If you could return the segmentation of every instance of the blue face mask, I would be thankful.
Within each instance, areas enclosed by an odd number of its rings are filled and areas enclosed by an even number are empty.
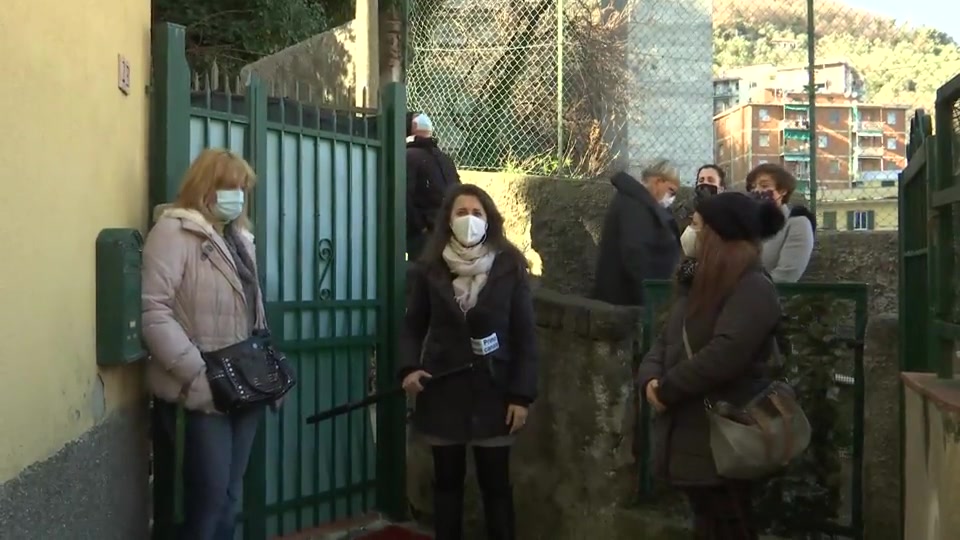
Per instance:
[[[237,190],[218,190],[216,194],[217,198],[213,211],[216,216],[226,222],[231,222],[241,215],[244,205],[244,194],[243,190],[235,189]]]

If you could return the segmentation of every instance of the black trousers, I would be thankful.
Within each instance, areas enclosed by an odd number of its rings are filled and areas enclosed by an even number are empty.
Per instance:
[[[695,540],[757,540],[758,533],[753,522],[752,509],[752,485],[744,482],[731,482],[718,486],[689,487],[684,489],[694,516]]]
[[[509,471],[510,446],[495,447],[474,447],[476,474],[482,497],[488,538],[492,540],[513,540],[515,532],[512,490]],[[444,445],[432,447],[435,477],[434,498],[435,540],[461,540],[463,533],[463,499],[466,470],[466,445]]]

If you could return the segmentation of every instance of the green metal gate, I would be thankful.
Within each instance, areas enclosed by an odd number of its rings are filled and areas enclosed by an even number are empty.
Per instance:
[[[932,185],[931,178],[936,170],[936,144],[932,132],[932,119],[921,109],[916,112],[910,123],[909,142],[907,148],[908,166],[901,172],[899,186],[899,248],[900,252],[899,301],[899,324],[900,328],[899,353],[902,371],[934,371],[927,353],[929,292],[928,285],[931,270],[928,240],[928,186]]]
[[[960,339],[960,317],[956,305],[956,282],[957,254],[960,248],[955,235],[960,226],[960,180],[960,79],[960,74],[938,89],[935,108],[936,135],[932,135],[931,120],[919,110],[911,122],[910,143],[908,147],[908,165],[900,177],[900,239],[901,249],[900,316],[901,370],[917,372],[935,372],[942,378],[952,378],[955,358],[956,341]]]
[[[293,99],[268,97],[263,85],[253,77],[245,86],[209,79],[196,83],[184,58],[185,32],[181,26],[166,24],[155,27],[152,93],[151,206],[173,199],[189,162],[206,147],[225,147],[245,156],[257,173],[253,215],[258,261],[270,328],[298,373],[299,383],[278,414],[269,414],[258,435],[243,489],[242,538],[260,540],[376,510],[399,516],[405,511],[404,490],[405,407],[401,397],[382,403],[375,410],[358,410],[313,427],[303,424],[307,415],[367,396],[371,390],[391,385],[400,317],[403,311],[405,192],[405,96],[402,84],[389,85],[383,93],[381,110],[330,110],[307,106]]]

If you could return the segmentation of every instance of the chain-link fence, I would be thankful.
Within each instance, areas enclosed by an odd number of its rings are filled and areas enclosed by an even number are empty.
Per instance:
[[[615,147],[628,97],[622,81],[628,79],[625,58],[628,9],[598,8],[596,1],[584,0],[413,0],[410,13],[409,40],[412,57],[407,76],[411,108],[431,114],[442,145],[454,155],[461,167],[485,170],[503,170],[550,175],[587,176],[604,173],[619,150]]]
[[[806,2],[751,3],[746,0],[472,0],[413,0],[411,9],[409,83],[411,107],[433,115],[439,138],[461,167],[572,177],[600,176],[612,169],[664,156],[677,163],[686,182],[693,183],[698,165],[717,162],[734,185],[742,187],[748,170],[763,162],[779,163],[797,175],[799,191],[815,207],[820,228],[840,230],[896,229],[898,175],[906,163],[909,116],[917,106],[931,110],[936,89],[960,70],[960,50],[953,38],[937,30],[902,24],[889,17],[829,1],[817,1],[813,20],[815,49],[811,52]],[[811,104],[809,91],[811,58],[815,75],[816,100]]]

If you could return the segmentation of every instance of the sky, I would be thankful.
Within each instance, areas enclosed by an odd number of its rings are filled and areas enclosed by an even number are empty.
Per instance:
[[[960,3],[948,0],[845,0],[846,4],[882,15],[895,18],[900,22],[920,26],[929,26],[947,33],[960,44]]]

